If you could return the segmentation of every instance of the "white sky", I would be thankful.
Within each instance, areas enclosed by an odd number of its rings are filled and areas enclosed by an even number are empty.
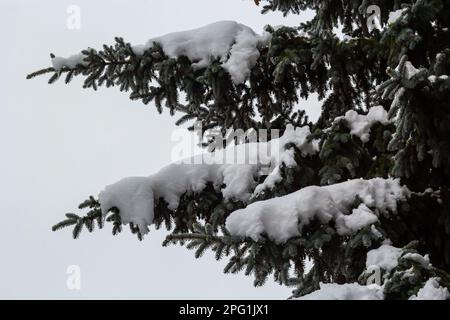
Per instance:
[[[49,227],[62,219],[64,213],[75,210],[78,204],[90,194],[96,195],[103,186],[114,182],[125,176],[147,175],[156,171],[169,162],[173,145],[171,134],[176,128],[168,112],[158,115],[153,106],[130,101],[127,96],[115,88],[98,91],[82,90],[80,80],[74,80],[70,86],[64,85],[62,81],[52,86],[47,85],[48,76],[26,81],[25,74],[49,65],[49,52],[65,56],[90,46],[95,48],[104,43],[112,43],[115,36],[122,36],[133,44],[144,43],[149,38],[171,32],[194,28],[220,20],[234,20],[248,25],[259,33],[266,24],[296,25],[302,20],[298,16],[284,18],[279,14],[261,15],[253,0],[142,0],[124,1],[112,0],[80,1],[51,0],[32,1],[4,0],[0,3],[2,39],[0,85],[0,169],[0,211],[2,228],[0,232],[0,298],[75,299],[129,298],[138,299],[284,299],[290,295],[291,289],[279,286],[270,281],[263,288],[253,288],[251,276],[222,274],[225,261],[217,263],[209,254],[196,261],[191,251],[178,247],[161,248],[164,232],[153,232],[141,243],[126,231],[117,237],[110,236],[110,226],[92,234],[84,232],[79,240],[72,240],[70,230],[52,233]],[[71,291],[66,286],[66,268],[70,265],[79,265],[81,269],[81,291]],[[81,30],[70,30],[66,27],[67,7],[72,4],[81,8]],[[308,109],[316,103],[307,102]]]

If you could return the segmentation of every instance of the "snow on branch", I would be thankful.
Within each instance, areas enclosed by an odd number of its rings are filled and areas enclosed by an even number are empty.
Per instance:
[[[447,288],[443,287],[439,284],[439,278],[434,277],[427,280],[424,286],[418,291],[417,295],[414,295],[409,298],[411,300],[446,300],[450,299],[450,293]]]
[[[344,116],[335,118],[335,122],[344,118],[346,122],[351,134],[356,136],[360,138],[363,143],[367,143],[370,138],[371,127],[377,123],[382,123],[380,124],[386,125],[391,122],[388,118],[388,112],[384,110],[383,106],[376,106],[370,108],[367,115],[362,115],[358,113],[354,110],[350,110],[346,112]]]
[[[273,240],[278,243],[284,243],[290,238],[301,235],[302,228],[316,219],[323,223],[335,222],[338,234],[344,235],[353,233],[378,221],[377,213],[389,211],[396,212],[398,201],[405,200],[408,194],[408,190],[400,185],[399,180],[376,178],[369,180],[358,179],[327,186],[310,186],[285,196],[257,202],[251,204],[245,208],[233,212],[226,220],[226,226],[230,233],[237,236],[249,237],[256,241],[260,238],[263,233]],[[363,202],[349,214],[349,207],[358,199]]]
[[[389,272],[393,269],[397,267],[398,263],[398,260],[401,256],[403,252],[402,248],[397,248],[387,244],[382,244],[379,248],[371,250],[367,253],[366,266],[368,268],[372,266],[376,266],[384,270]]]
[[[341,284],[327,283],[320,283],[320,289],[315,291],[311,293],[295,299],[296,300],[383,300],[384,296],[383,291],[381,287],[377,285],[373,285],[367,286],[356,283]]]
[[[245,82],[249,75],[251,70],[255,65],[260,55],[258,48],[263,45],[267,44],[270,39],[270,34],[264,31],[262,35],[256,34],[251,28],[239,23],[232,21],[221,21],[199,28],[186,31],[170,33],[166,35],[150,39],[145,45],[138,45],[131,47],[136,55],[140,56],[157,44],[161,46],[165,54],[171,58],[178,58],[185,55],[191,61],[194,68],[205,68],[217,59],[221,62],[224,69],[229,72],[234,83],[239,84]],[[85,65],[84,59],[86,56],[80,53],[67,58],[61,57],[53,57],[52,63],[55,70],[60,70],[65,67],[73,68],[79,65]]]
[[[450,294],[448,288],[448,276],[440,270],[433,267],[428,256],[419,254],[415,248],[419,244],[416,240],[402,248],[398,248],[386,243],[375,249],[370,250],[367,254],[366,265],[366,269],[359,278],[357,283],[335,284],[320,283],[320,289],[297,299],[304,300],[363,300],[398,299],[400,296],[405,299],[414,300],[445,300],[450,299]],[[386,242],[391,243],[387,239]]]
[[[295,129],[289,125],[282,137],[265,142],[258,142],[229,146],[214,153],[207,153],[189,158],[169,165],[158,172],[148,177],[129,177],[106,187],[99,195],[99,200],[104,216],[112,208],[118,208],[123,224],[132,223],[137,225],[143,234],[148,233],[148,225],[151,225],[154,219],[154,205],[156,200],[163,198],[167,203],[169,209],[175,211],[183,194],[189,191],[196,193],[202,191],[208,183],[213,185],[216,190],[221,192],[225,199],[248,202],[260,176],[264,175],[263,167],[276,167],[283,163],[290,165],[295,163],[291,149],[286,149],[285,145],[294,145],[305,156],[318,152],[317,141],[309,141],[310,131],[308,126]]]

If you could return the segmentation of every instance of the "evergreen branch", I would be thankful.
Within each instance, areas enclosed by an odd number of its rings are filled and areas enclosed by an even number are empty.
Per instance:
[[[73,219],[66,219],[56,224],[52,227],[52,231],[56,231],[75,224],[77,223],[77,220]]]
[[[154,101],[156,107],[160,113],[165,105],[173,115],[177,110],[187,114],[178,121],[178,125],[190,120],[199,120],[206,129],[213,123],[222,130],[230,128],[239,128],[243,130],[265,128],[278,128],[283,130],[288,123],[299,126],[307,122],[304,112],[295,111],[294,107],[299,101],[299,97],[306,98],[315,91],[323,99],[330,84],[335,94],[328,97],[324,106],[324,120],[318,123],[323,126],[333,119],[358,105],[362,99],[357,88],[369,88],[374,81],[369,75],[378,75],[375,66],[371,72],[362,73],[362,68],[373,65],[372,60],[362,62],[360,69],[342,70],[340,59],[360,59],[367,56],[367,52],[357,52],[358,43],[341,41],[336,37],[329,35],[318,43],[300,34],[300,29],[284,27],[276,30],[268,28],[272,34],[272,40],[269,46],[260,49],[261,56],[246,83],[237,85],[232,82],[228,73],[224,72],[220,61],[214,61],[207,67],[200,69],[194,69],[190,60],[185,55],[176,59],[166,56],[160,45],[156,43],[141,54],[136,56],[130,44],[118,37],[114,46],[104,45],[102,50],[87,49],[81,52],[85,55],[84,64],[73,68],[64,67],[60,70],[49,68],[32,73],[26,78],[30,78],[50,72],[55,72],[48,82],[52,83],[59,79],[62,73],[68,73],[64,82],[69,83],[73,77],[80,75],[85,77],[83,88],[113,87],[118,86],[121,91],[129,92],[131,100],[140,100],[145,104]],[[180,107],[179,92],[185,92],[188,108]],[[319,59],[316,53],[320,45],[321,55]],[[257,121],[256,107],[262,119]],[[330,70],[332,79],[325,77]],[[368,51],[374,49],[370,46],[366,47]]]
[[[55,69],[53,67],[49,67],[49,68],[42,69],[35,72],[31,73],[26,76],[26,79],[31,79],[37,76],[43,75],[47,73],[54,72],[55,72]]]
[[[448,3],[444,1],[375,1],[381,8],[380,22],[385,28],[381,31],[369,29],[367,22],[368,1],[254,0],[257,5],[264,3],[263,12],[278,10],[286,14],[311,9],[317,14],[313,19],[296,27],[268,28],[272,38],[267,46],[259,47],[259,58],[245,83],[235,84],[219,59],[201,68],[194,68],[187,56],[169,57],[157,43],[138,55],[122,38],[116,38],[113,46],[104,45],[101,51],[90,49],[82,51],[86,58],[75,68],[47,68],[28,74],[27,79],[50,73],[49,83],[55,83],[64,73],[67,84],[76,76],[84,77],[83,88],[116,87],[130,94],[130,99],[154,104],[159,113],[166,107],[173,116],[178,111],[183,115],[177,122],[177,126],[196,119],[202,124],[204,132],[214,128],[224,132],[229,128],[249,129],[272,128],[284,130],[289,123],[295,126],[309,125],[315,133],[308,138],[319,141],[319,154],[305,157],[291,144],[296,164],[291,167],[283,164],[277,169],[281,179],[250,200],[254,202],[288,194],[309,186],[329,185],[355,178],[395,177],[411,190],[408,199],[399,201],[395,213],[372,207],[378,221],[349,234],[341,234],[334,220],[326,223],[316,220],[298,228],[298,235],[281,244],[270,238],[269,232],[258,235],[260,239],[233,236],[225,227],[227,216],[249,203],[230,202],[210,184],[200,193],[187,192],[181,196],[178,209],[172,211],[163,198],[155,199],[154,225],[157,229],[163,226],[174,232],[166,238],[162,245],[179,244],[195,251],[196,259],[210,249],[217,260],[228,258],[225,273],[243,272],[255,277],[255,286],[263,285],[272,273],[275,282],[288,286],[297,286],[294,296],[306,294],[318,289],[319,283],[363,283],[367,275],[364,270],[368,251],[379,247],[383,240],[389,239],[395,246],[415,256],[400,256],[397,267],[383,276],[385,295],[388,299],[407,298],[419,291],[429,277],[439,278],[439,284],[450,288],[450,278],[447,273],[450,265],[450,194],[449,190],[450,170],[449,142],[450,60],[448,29]],[[64,220],[52,227],[53,232],[71,226],[73,237],[77,239],[84,228],[93,233],[95,223],[102,229],[104,220],[113,224],[112,234],[121,233],[123,224],[119,210],[113,207],[104,217],[99,201],[91,197],[79,206],[90,211],[85,216],[68,213]],[[370,124],[370,139],[359,139],[354,126],[364,129],[365,123],[359,121],[365,110],[376,104],[389,111],[390,124],[380,123]],[[306,99],[314,92],[323,101],[321,117],[316,124],[309,123],[304,111],[297,109],[301,99]],[[397,21],[387,24],[388,13],[402,7],[403,12]],[[129,223],[131,233],[143,240],[139,224]],[[424,266],[428,258],[416,260],[418,253],[428,253],[433,266]],[[344,215],[358,207],[361,199],[342,209]],[[340,26],[347,39],[340,39],[332,29]],[[306,273],[304,261],[308,258],[315,265]],[[351,110],[358,111],[354,119],[346,113]],[[179,98],[185,96],[187,101],[181,103]]]

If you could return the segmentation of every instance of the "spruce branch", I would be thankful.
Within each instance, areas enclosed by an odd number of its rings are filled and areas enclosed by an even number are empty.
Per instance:
[[[38,76],[43,75],[47,73],[55,72],[55,69],[52,67],[48,67],[50,68],[45,68],[34,72],[27,75],[26,78],[27,79],[31,79]]]

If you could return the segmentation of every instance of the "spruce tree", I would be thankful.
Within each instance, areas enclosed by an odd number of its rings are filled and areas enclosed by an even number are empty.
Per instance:
[[[225,273],[243,272],[254,277],[255,286],[262,286],[271,275],[280,284],[294,287],[293,297],[320,297],[319,293],[346,288],[371,294],[370,298],[400,299],[417,298],[450,298],[450,132],[450,0],[373,0],[369,1],[259,0],[254,2],[264,12],[279,11],[286,15],[312,10],[315,14],[313,19],[296,27],[266,27],[264,35],[257,38],[243,25],[225,23],[220,26],[232,27],[255,40],[251,54],[237,72],[228,62],[239,48],[237,37],[231,43],[226,57],[213,54],[209,60],[202,60],[185,51],[173,52],[165,38],[157,38],[145,46],[133,46],[121,38],[99,50],[89,48],[68,59],[52,56],[53,66],[30,74],[28,78],[50,73],[49,84],[63,77],[68,84],[75,76],[84,77],[84,88],[117,87],[130,94],[130,99],[153,104],[160,113],[165,108],[178,117],[177,125],[187,122],[201,126],[202,133],[220,132],[224,138],[229,130],[280,130],[283,156],[269,172],[240,165],[226,167],[243,180],[248,173],[251,181],[243,186],[227,178],[207,178],[195,187],[190,185],[178,192],[175,200],[165,190],[159,190],[161,175],[211,172],[224,167],[192,169],[196,164],[184,165],[180,171],[176,163],[149,178],[126,180],[106,188],[103,197],[90,197],[78,207],[88,211],[85,215],[70,214],[52,230],[72,226],[74,239],[85,229],[90,232],[110,221],[115,236],[126,223],[141,241],[150,225],[170,231],[163,245],[179,244],[195,250],[195,257],[201,257],[206,250],[213,250],[217,259],[228,259]],[[317,94],[322,104],[321,116],[317,122],[310,122],[301,106],[311,94]],[[368,24],[374,4],[380,10],[379,27]],[[365,287],[377,273],[373,267],[379,267],[381,282]],[[236,149],[250,141],[233,141]],[[288,226],[283,224],[288,214],[294,218]],[[131,191],[120,194],[122,186],[131,186]],[[312,268],[305,268],[306,260],[311,260]]]

